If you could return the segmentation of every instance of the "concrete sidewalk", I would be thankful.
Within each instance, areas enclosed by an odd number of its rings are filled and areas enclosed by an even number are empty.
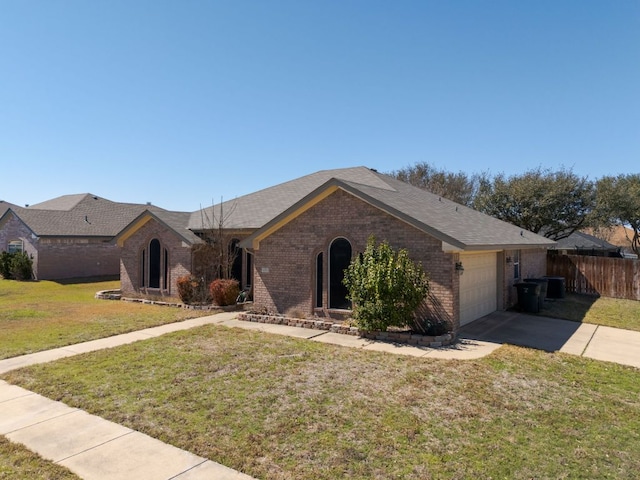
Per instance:
[[[459,337],[468,341],[488,342],[495,344],[511,344],[553,352],[557,351],[604,361],[640,368],[640,332],[550,318],[513,312],[495,312],[462,328]]]
[[[203,480],[208,479],[231,480],[251,479],[251,477],[138,432],[16,386],[0,381],[0,433],[12,441],[18,442],[47,459],[64,466],[86,480],[128,480],[132,478],[167,480]],[[210,324],[261,331],[349,347],[417,357],[470,359],[485,356],[500,346],[499,344],[465,338],[453,347],[434,349],[380,342],[318,330],[235,320],[236,312],[218,314],[145,329],[138,331],[7,359],[0,361],[0,373],[93,351],[115,347],[173,332]]]
[[[48,459],[65,466],[86,480],[115,480],[137,478],[165,480],[203,480],[207,479],[234,480],[247,479],[251,477],[138,432],[52,400],[0,380],[0,433]],[[156,337],[167,333],[210,324],[267,332],[353,348],[426,358],[451,359],[474,359],[486,356],[505,343],[581,355],[596,359],[615,362],[640,368],[640,333],[510,312],[496,312],[464,327],[456,344],[449,347],[433,348],[387,343],[313,329],[240,321],[235,319],[236,313],[232,312],[193,319],[0,361],[0,373],[31,365]]]
[[[45,458],[68,468],[82,478],[88,480],[127,480],[136,478],[154,480],[250,480],[251,477],[138,432],[16,386],[0,381],[0,433],[12,441],[20,443]],[[0,373],[26,366],[50,361],[79,354],[122,345],[159,336],[166,333],[229,320],[236,314],[220,314],[156,327],[0,361]]]

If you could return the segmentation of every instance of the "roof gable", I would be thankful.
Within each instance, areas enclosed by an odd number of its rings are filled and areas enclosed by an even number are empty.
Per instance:
[[[384,178],[371,169],[364,167],[343,168],[345,169],[324,170],[308,175],[231,200],[192,213],[189,223],[189,228],[196,231],[211,228],[206,222],[213,222],[215,226],[222,206],[225,227],[232,229],[256,229],[261,227],[321,186],[331,179],[335,178],[360,184],[383,190],[393,189]]]
[[[464,251],[515,248],[552,247],[556,242],[443,198],[388,176],[374,173],[383,184],[385,188],[379,188],[380,182],[369,182],[365,184],[338,178],[331,178],[311,192],[271,219],[241,244],[246,247],[259,248],[260,241],[337,190],[340,189],[411,225],[443,242],[443,250]]]
[[[0,201],[0,217],[5,214],[6,211],[10,209],[16,211],[14,210],[19,210],[21,207],[18,206],[8,202],[1,200]]]
[[[150,221],[154,220],[176,234],[180,238],[189,245],[201,242],[200,238],[193,232],[187,228],[191,214],[187,212],[176,212],[161,210],[155,210],[145,209],[127,225],[116,235],[116,242],[121,248],[129,237],[134,235],[136,232]]]

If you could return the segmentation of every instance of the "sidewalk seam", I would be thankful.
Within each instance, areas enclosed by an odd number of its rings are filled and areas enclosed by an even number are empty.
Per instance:
[[[580,354],[580,356],[584,356],[584,355],[586,351],[593,339],[596,333],[600,327],[600,325],[596,325],[596,327],[593,332],[589,339],[586,343],[585,346]]]
[[[71,411],[65,412],[42,420],[28,425],[25,425],[19,428],[4,433],[3,435],[6,436],[10,435],[16,432],[19,432],[27,428],[42,424],[52,420],[57,419],[75,412],[80,411],[80,409],[74,407],[70,407],[62,402],[58,402],[50,399],[41,395],[44,398],[54,403],[61,403],[67,407],[71,409]],[[39,395],[38,393],[32,392],[35,395]],[[18,398],[23,398],[21,397],[15,397]]]
[[[198,464],[191,467],[167,479],[167,480],[171,480],[175,479],[184,474],[202,465],[208,461],[210,460],[203,457],[200,458],[203,458],[203,461]],[[226,467],[224,468],[228,468],[230,467]]]
[[[123,433],[123,434],[101,443],[85,449],[74,454],[60,459],[55,460],[55,463],[60,463],[64,461],[77,456],[95,449],[111,442],[122,438],[125,436],[132,434],[135,430],[130,429],[130,431]],[[127,428],[129,427],[124,427]]]

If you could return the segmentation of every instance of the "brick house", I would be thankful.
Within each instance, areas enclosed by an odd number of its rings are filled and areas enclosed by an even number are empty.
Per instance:
[[[21,207],[3,202],[0,203],[0,251],[24,251],[33,258],[33,268],[36,279],[62,279],[101,276],[118,276],[120,272],[120,252],[117,246],[112,240],[117,233],[142,211],[160,211],[157,207],[138,204],[119,203],[88,194],[66,195],[27,207]]]
[[[343,271],[355,254],[364,250],[369,235],[388,242],[395,248],[406,248],[413,259],[421,262],[430,277],[431,292],[427,304],[429,315],[450,322],[454,329],[494,311],[512,306],[517,300],[514,284],[527,277],[541,276],[546,273],[546,251],[555,242],[364,167],[357,167],[317,172],[195,213],[145,211],[117,235],[117,243],[122,248],[120,273],[123,291],[175,295],[177,278],[196,269],[191,248],[201,242],[206,218],[211,218],[219,208],[226,212],[224,224],[231,246],[239,251],[234,271],[243,288],[252,290],[254,307],[272,312],[344,318],[350,307],[342,281]]]

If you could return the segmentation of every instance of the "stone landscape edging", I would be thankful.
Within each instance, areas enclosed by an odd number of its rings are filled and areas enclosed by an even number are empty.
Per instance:
[[[240,312],[237,317],[239,320],[260,323],[284,325],[296,327],[314,329],[355,336],[375,340],[391,342],[404,343],[410,345],[431,347],[434,348],[451,345],[455,340],[455,335],[451,333],[437,336],[432,336],[413,333],[409,332],[379,331],[376,332],[362,331],[356,327],[338,323],[317,319],[306,319],[277,315],[261,314],[246,312]]]

